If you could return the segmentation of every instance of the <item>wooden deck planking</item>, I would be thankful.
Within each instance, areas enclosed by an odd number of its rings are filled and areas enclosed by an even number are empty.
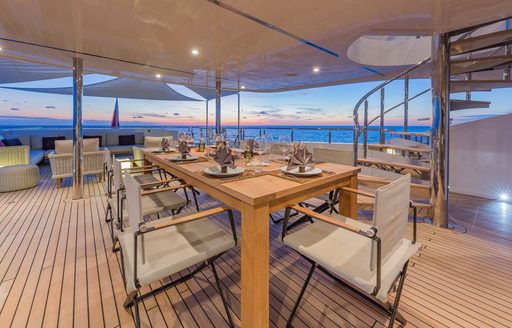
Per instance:
[[[95,178],[87,178],[85,186],[87,197],[79,201],[70,201],[71,191],[68,180],[59,191],[53,187],[48,166],[41,166],[43,182],[36,188],[13,193],[0,194],[0,326],[19,326],[133,327],[132,312],[121,307],[126,295],[123,287],[118,254],[113,253],[108,227],[104,220],[105,206],[103,185],[96,182]],[[469,229],[465,234],[457,224],[455,230],[443,230],[424,223],[419,224],[419,241],[426,246],[412,261],[400,309],[409,320],[408,327],[507,327],[512,320],[512,297],[506,292],[510,286],[512,233],[506,227],[510,221],[505,221],[502,228],[503,213],[484,200],[457,196],[452,203],[453,221]],[[223,305],[215,287],[212,273],[208,268],[189,281],[146,300],[140,305],[142,322],[145,326],[164,327],[222,327],[227,325]],[[385,327],[388,317],[350,291],[335,283],[322,273],[316,273],[294,320],[295,327]],[[280,226],[271,224],[270,270],[271,327],[283,327],[309,267],[298,255],[275,240],[280,231]],[[240,250],[238,246],[218,260],[217,267],[236,325],[240,325]],[[203,194],[200,198],[202,209],[218,205],[216,201]],[[146,288],[157,288],[162,282],[157,282]],[[237,228],[240,236],[240,222],[237,214]],[[227,229],[227,222],[217,220]]]

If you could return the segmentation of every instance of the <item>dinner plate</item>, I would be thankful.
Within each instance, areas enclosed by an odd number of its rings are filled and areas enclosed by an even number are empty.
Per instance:
[[[174,148],[169,148],[168,150],[164,150],[158,149],[152,150],[151,153],[158,154],[167,153],[171,153],[176,151],[176,149]]]
[[[287,171],[287,166],[284,166],[280,168],[283,173],[301,177],[306,177],[311,176],[318,175],[322,173],[322,169],[321,169],[317,167],[306,167],[305,172],[299,172],[299,167],[297,167],[289,171]]]
[[[187,156],[186,159],[183,159],[180,154],[179,156],[172,157],[168,158],[168,160],[176,162],[189,161],[197,160],[199,158],[198,156],[190,155]]]
[[[239,175],[243,173],[245,169],[241,167],[237,167],[233,169],[228,167],[227,169],[227,173],[222,173],[220,167],[216,166],[212,167],[208,167],[203,170],[207,174],[218,177],[230,177]]]

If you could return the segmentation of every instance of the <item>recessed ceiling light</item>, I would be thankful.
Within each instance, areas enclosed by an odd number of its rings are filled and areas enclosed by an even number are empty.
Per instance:
[[[160,74],[156,74],[155,77],[159,79],[163,76]]]
[[[239,87],[241,88],[239,89],[243,89],[247,88],[243,85]]]
[[[313,73],[314,72],[316,73],[320,71],[320,68],[318,67],[314,67],[313,69]]]
[[[2,49],[4,48],[0,47],[0,51],[4,50]]]
[[[193,53],[191,54],[195,56],[199,55],[199,50],[197,49],[192,49],[191,53]]]
[[[504,193],[500,195],[500,200],[503,201],[507,201],[509,198],[510,197],[506,194]]]

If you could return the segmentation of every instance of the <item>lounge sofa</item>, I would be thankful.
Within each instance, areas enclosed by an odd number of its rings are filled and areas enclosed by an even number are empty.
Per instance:
[[[73,177],[73,147],[72,140],[57,140],[55,143],[55,151],[48,154],[52,173],[52,179],[55,180],[57,188],[61,188],[61,182],[63,178]],[[83,175],[97,175],[100,182],[102,178],[105,154],[108,152],[99,148],[99,138],[92,139],[84,139],[83,146]]]
[[[0,147],[0,166],[5,166],[27,164],[39,164],[44,158],[44,151],[41,149],[31,149],[31,140],[30,136],[16,136],[2,139],[2,144],[4,143],[4,139],[18,139],[22,145],[13,146],[9,146],[5,145]]]

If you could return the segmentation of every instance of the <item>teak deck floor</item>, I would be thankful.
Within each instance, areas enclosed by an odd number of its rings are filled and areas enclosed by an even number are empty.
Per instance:
[[[108,226],[104,221],[105,205],[103,185],[96,182],[95,178],[87,178],[85,185],[87,199],[71,202],[70,181],[65,181],[62,189],[56,190],[48,166],[41,166],[42,182],[37,188],[0,195],[0,327],[120,327],[133,327],[132,312],[121,307],[126,295],[122,281],[118,255],[112,252]],[[457,223],[454,230],[440,229],[426,223],[419,223],[419,241],[426,246],[412,261],[402,299],[401,311],[409,321],[408,327],[510,327],[512,322],[512,297],[510,293],[512,270],[512,205],[455,195],[452,199],[452,221]],[[143,325],[157,327],[227,327],[220,297],[212,285],[213,275],[207,268],[193,279],[145,301],[141,310]],[[333,281],[324,274],[316,273],[302,303],[294,323],[296,327],[385,327],[388,318],[362,299]],[[307,265],[299,256],[276,241],[281,226],[271,224],[271,256],[270,327],[283,327],[306,275]],[[240,250],[238,246],[218,260],[219,274],[226,288],[228,299],[236,324],[240,325]],[[200,197],[202,209],[218,205],[216,201],[204,194]],[[156,288],[161,284],[156,282],[149,288]],[[219,218],[226,227],[226,221]]]

